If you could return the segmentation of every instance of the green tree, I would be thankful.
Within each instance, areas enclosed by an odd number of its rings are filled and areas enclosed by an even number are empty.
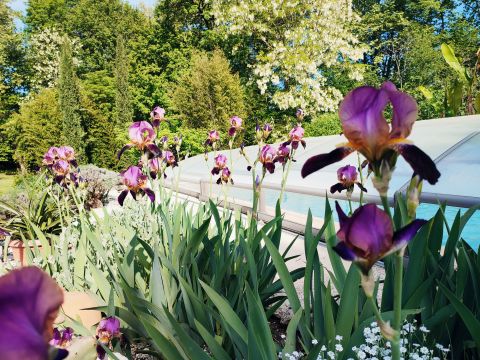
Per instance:
[[[215,128],[226,131],[229,125],[229,118],[234,115],[245,117],[246,113],[243,89],[238,75],[231,73],[228,61],[219,49],[211,53],[199,52],[192,57],[191,68],[182,75],[172,91],[171,97],[174,108],[184,123],[193,128]]]
[[[15,139],[14,158],[24,170],[30,170],[41,165],[43,154],[47,151],[50,146],[58,146],[61,135],[62,114],[59,108],[58,101],[58,93],[56,89],[51,88],[42,90],[30,100],[23,104],[18,113],[14,114],[5,127],[9,134],[15,134]]]
[[[69,39],[65,37],[61,51],[58,87],[59,93],[59,104],[62,117],[62,141],[67,144],[73,147],[80,156],[84,154],[84,131],[82,127],[80,108],[80,91],[77,78],[75,72],[73,61],[71,44]]]
[[[115,122],[116,128],[123,130],[124,126],[132,121],[133,113],[131,105],[131,97],[129,87],[129,60],[126,48],[125,47],[123,35],[118,35],[117,38],[116,57],[115,78],[116,91],[115,102]]]

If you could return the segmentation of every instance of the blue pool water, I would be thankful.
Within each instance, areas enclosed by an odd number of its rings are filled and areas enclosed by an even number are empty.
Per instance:
[[[285,193],[282,205],[282,210],[290,211],[302,214],[307,214],[310,208],[314,217],[323,218],[325,211],[325,198],[317,197],[306,195],[289,193]],[[462,233],[462,238],[468,242],[474,249],[478,250],[480,243],[480,211],[476,211],[465,227]],[[432,204],[421,204],[417,210],[417,218],[429,220],[435,215],[438,210],[438,205]],[[459,210],[463,214],[467,209],[455,207],[447,207],[445,213],[448,222],[451,227],[456,215]],[[279,191],[265,190],[266,194],[267,206],[275,207],[279,195]],[[245,190],[235,189],[234,197],[244,200],[251,201],[251,191]],[[348,201],[339,201],[343,209],[348,212]],[[444,231],[444,236],[443,243],[447,241],[446,231]],[[337,213],[334,210],[334,219],[338,221]],[[332,209],[334,206],[333,201],[331,201]]]

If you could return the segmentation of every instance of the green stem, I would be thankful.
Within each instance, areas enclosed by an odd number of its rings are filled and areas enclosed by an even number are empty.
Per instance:
[[[279,198],[280,205],[282,203],[287,179],[290,171],[292,161],[293,160],[289,159],[287,165],[287,169],[283,173],[281,187],[281,192]],[[292,152],[292,156],[293,158],[293,154]]]
[[[376,317],[379,322],[383,323],[383,319],[381,314],[379,310],[376,302],[372,296],[368,296],[368,300],[369,300],[371,305],[374,312],[375,317]]]
[[[403,279],[403,256],[404,252],[403,249],[398,251],[395,255],[395,267],[394,290],[394,310],[393,327],[396,332],[395,339],[392,343],[392,352],[393,360],[399,360],[401,355],[400,350],[400,337],[401,319],[402,301]]]
[[[380,196],[381,198],[382,204],[385,211],[392,220],[392,216],[389,204],[388,199],[386,195],[382,195]]]
[[[358,166],[360,178],[360,183],[361,181],[362,186],[364,186],[364,181],[362,165],[361,161],[360,154],[361,153],[357,152]],[[360,201],[360,206],[364,205],[363,204],[363,197],[364,195],[362,190],[360,193],[360,198],[359,203]]]
[[[350,196],[348,199],[349,207],[350,213],[349,211],[349,215],[350,217],[353,213],[353,211],[352,204]]]

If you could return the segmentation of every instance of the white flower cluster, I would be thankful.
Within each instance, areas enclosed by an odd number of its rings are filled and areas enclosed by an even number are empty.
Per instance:
[[[30,49],[28,55],[28,59],[31,63],[33,68],[31,80],[33,89],[38,90],[46,87],[50,88],[55,86],[58,77],[58,73],[60,57],[60,50],[64,39],[60,33],[55,29],[46,28],[39,32],[32,35],[29,41]],[[78,41],[74,41],[72,44],[73,54],[78,53],[79,47]],[[78,59],[74,56],[73,60],[75,65],[78,65]]]
[[[440,344],[436,344],[434,349],[429,348],[429,343],[427,337],[429,331],[424,325],[417,327],[415,319],[410,323],[406,321],[401,331],[401,348],[402,360],[447,360],[450,349]],[[383,338],[379,327],[376,322],[372,322],[369,326],[364,329],[363,334],[365,343],[359,346],[355,346],[351,349],[355,356],[354,358],[360,360],[391,360],[392,356],[391,343]],[[322,345],[316,360],[333,360],[337,359],[344,349],[342,345],[342,336],[337,335],[334,344],[328,346]],[[290,353],[278,353],[279,359],[288,360],[298,360],[304,358],[304,354],[298,351]],[[319,345],[319,340],[313,339],[311,345]],[[347,360],[354,360],[352,357]]]
[[[407,360],[437,360],[446,359],[449,349],[444,347],[440,344],[436,344],[434,349],[429,349],[427,337],[429,330],[424,326],[417,327],[415,319],[412,323],[406,321],[401,330],[400,350],[402,355],[402,359]],[[363,333],[365,343],[357,347],[353,347],[352,350],[355,354],[357,359],[364,360],[376,360],[380,359],[391,360],[392,356],[391,343],[383,338],[376,322],[372,322],[370,326],[365,328]]]
[[[256,36],[262,44],[259,48],[253,68],[256,84],[263,95],[268,89],[273,92],[272,99],[281,109],[296,108],[300,107],[308,113],[315,113],[321,111],[334,111],[342,97],[339,90],[327,83],[326,70],[340,65],[349,72],[352,79],[360,80],[362,76],[362,67],[355,63],[361,59],[366,49],[351,32],[351,24],[357,21],[358,17],[353,13],[351,0],[308,0],[304,1],[288,0],[260,0],[244,2],[233,2],[225,0],[212,0],[213,14],[220,28],[228,35]]]

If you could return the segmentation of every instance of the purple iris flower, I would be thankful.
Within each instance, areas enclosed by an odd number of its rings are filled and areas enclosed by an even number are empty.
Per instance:
[[[299,108],[296,111],[296,116],[299,121],[302,121],[305,115],[305,113],[303,109]]]
[[[208,136],[206,141],[205,144],[207,146],[214,146],[220,138],[219,132],[216,130],[212,130],[208,132]]]
[[[157,105],[152,110],[150,114],[152,121],[152,123],[153,127],[158,128],[163,120],[165,120],[165,109],[164,109]]]
[[[136,166],[131,166],[126,170],[121,173],[122,181],[127,189],[123,190],[120,194],[118,198],[118,202],[122,207],[126,196],[130,193],[135,200],[137,193],[146,194],[152,202],[155,200],[155,194],[151,189],[147,187],[147,176],[143,174],[140,168]]]
[[[237,131],[241,130],[242,128],[243,119],[237,116],[233,116],[230,120],[230,124],[231,126],[228,133],[230,137],[235,135]]]
[[[53,337],[51,341],[50,340],[50,345],[60,348],[67,348],[70,344],[73,338],[74,330],[69,327],[64,328],[66,329],[60,330],[57,328],[53,328]]]
[[[214,167],[211,172],[213,176],[214,175],[218,175],[219,174],[221,170],[225,168],[227,164],[227,158],[226,156],[222,154],[218,154],[214,159],[215,163]]]
[[[279,147],[277,151],[277,155],[276,158],[279,163],[284,164],[285,164],[290,157],[290,150],[291,152],[289,145],[286,143],[282,143]]]
[[[120,322],[117,318],[112,316],[102,319],[97,327],[96,334],[97,340],[105,346],[110,347],[111,341],[115,338],[119,338],[121,334],[120,333]],[[97,358],[101,360],[106,359],[106,353],[104,348],[99,344],[96,348],[97,354]]]
[[[290,132],[289,135],[289,139],[288,143],[291,144],[292,148],[295,150],[297,149],[299,144],[301,143],[304,148],[306,147],[306,143],[303,139],[304,135],[304,129],[300,126],[296,125]]]
[[[340,194],[344,189],[351,193],[353,190],[355,183],[362,191],[367,192],[367,191],[359,181],[357,180],[358,176],[357,170],[354,166],[348,165],[343,167],[342,167],[337,170],[337,177],[339,182],[331,187],[330,191],[332,194],[338,191]]]
[[[440,176],[439,172],[431,158],[419,148],[411,144],[406,139],[410,134],[418,112],[416,101],[409,95],[397,90],[394,84],[390,82],[385,82],[380,89],[368,86],[359,87],[347,94],[340,106],[339,113],[344,135],[348,138],[348,143],[339,147],[327,154],[316,155],[307,160],[302,169],[303,178],[324,167],[342,159],[354,151],[358,151],[365,156],[371,169],[377,177],[381,176],[382,163],[386,163],[390,170],[394,167],[399,153],[403,156],[417,174],[431,184],[435,184]],[[386,107],[389,103],[392,105],[393,111],[391,126],[386,121],[383,114]]]
[[[101,320],[97,328],[96,332],[98,340],[104,344],[109,344],[112,339],[120,337],[120,322],[118,318],[111,316],[113,317],[108,317]]]
[[[172,152],[167,150],[163,154],[163,159],[165,163],[169,166],[175,167],[177,164],[175,156]]]
[[[49,149],[44,155],[42,163],[47,166],[49,167],[53,166],[53,165],[58,158],[58,148],[54,146],[53,146],[49,148]]]
[[[2,360],[17,360],[21,359],[38,360],[48,360],[49,342],[53,336],[53,323],[63,302],[63,292],[53,279],[37,267],[25,267],[10,272],[0,278],[0,324],[2,324],[2,331],[0,331],[0,356]],[[65,356],[68,352],[62,351]]]
[[[259,160],[263,165],[264,169],[266,169],[269,173],[273,173],[275,169],[276,154],[276,150],[270,145],[264,145],[261,150],[260,153]]]
[[[153,158],[148,161],[148,167],[150,172],[150,176],[154,179],[155,179],[157,175],[161,170],[161,160],[160,162],[159,158]]]
[[[224,167],[221,171],[220,177],[219,178],[216,183],[218,184],[222,183],[222,182],[226,184],[230,182],[233,184],[233,180],[231,178],[231,172],[228,167]]]
[[[0,239],[3,239],[7,237],[11,236],[11,234],[9,232],[2,228],[0,228]]]
[[[156,135],[155,131],[150,123],[143,121],[139,121],[133,123],[129,128],[128,132],[129,132],[130,143],[126,144],[118,153],[117,157],[119,160],[124,151],[133,147],[137,148],[141,151],[147,151],[151,153],[155,157],[160,155],[161,151],[154,142]]]
[[[372,266],[379,260],[391,254],[407,245],[410,240],[415,236],[418,231],[427,221],[416,219],[408,225],[394,232],[390,217],[384,211],[380,209],[374,204],[369,204],[362,206],[355,210],[352,216],[348,217],[343,211],[337,201],[336,208],[339,218],[340,224],[340,228],[337,234],[339,241],[334,249],[343,259],[355,262],[366,276]]]

